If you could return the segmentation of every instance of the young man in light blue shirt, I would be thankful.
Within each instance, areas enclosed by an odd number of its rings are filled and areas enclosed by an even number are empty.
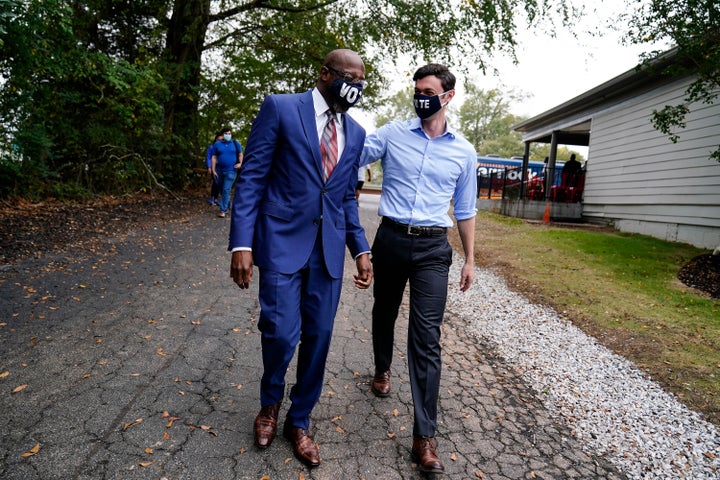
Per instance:
[[[410,283],[410,304],[408,342],[408,362],[414,408],[414,421],[412,455],[423,472],[443,473],[444,465],[437,455],[435,437],[441,368],[440,330],[446,304],[449,268],[452,261],[452,251],[445,232],[454,224],[448,213],[451,201],[465,256],[460,281],[460,289],[465,292],[472,283],[474,272],[474,240],[477,184],[475,171],[477,155],[473,146],[447,124],[445,107],[454,97],[455,77],[444,65],[430,64],[416,70],[414,104],[418,117],[407,121],[392,121],[367,136],[360,164],[368,164],[380,159],[383,171],[382,193],[378,212],[382,219],[372,247],[372,258],[374,273],[374,304],[372,312],[372,327],[375,374],[371,390],[381,398],[390,394],[390,368],[393,350],[394,328],[406,284]]]

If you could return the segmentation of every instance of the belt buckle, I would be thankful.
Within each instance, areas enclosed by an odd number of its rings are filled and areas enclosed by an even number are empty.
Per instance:
[[[413,233],[412,228],[413,230],[413,226],[409,224],[408,225],[407,231],[407,235],[412,236],[419,236],[420,234],[420,229],[417,229],[416,232],[418,233]]]

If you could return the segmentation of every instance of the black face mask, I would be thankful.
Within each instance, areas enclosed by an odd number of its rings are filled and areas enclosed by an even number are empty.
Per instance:
[[[338,110],[342,112],[346,111],[351,107],[357,104],[361,100],[362,94],[362,86],[359,84],[351,84],[337,77],[329,86],[329,90],[333,95],[337,103]]]
[[[422,120],[430,117],[442,109],[444,105],[440,102],[440,96],[444,95],[449,92],[444,92],[444,93],[432,96],[429,96],[421,94],[415,94],[413,100],[416,113]]]

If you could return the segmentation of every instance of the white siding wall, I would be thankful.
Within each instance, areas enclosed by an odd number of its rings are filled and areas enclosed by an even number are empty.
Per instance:
[[[720,145],[720,102],[713,105],[694,104],[686,121],[686,128],[680,131],[680,140],[675,144],[651,126],[650,119],[653,110],[680,103],[691,80],[683,80],[659,88],[593,114],[588,160],[588,170],[583,200],[583,215],[591,221],[610,221],[621,230],[647,234],[668,240],[689,243],[700,247],[711,248],[720,245],[720,163],[709,158],[710,153]]]

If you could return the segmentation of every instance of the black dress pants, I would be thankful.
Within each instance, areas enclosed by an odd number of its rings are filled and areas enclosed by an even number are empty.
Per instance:
[[[440,330],[446,305],[449,267],[452,261],[452,250],[445,235],[424,236],[410,235],[383,222],[378,229],[372,248],[372,258],[374,273],[374,303],[372,313],[372,332],[375,366],[378,371],[385,371],[391,367],[394,338],[394,328],[406,284],[410,283],[410,303],[407,352],[414,410],[414,420],[413,435],[434,436],[437,422],[437,407],[441,370]]]

